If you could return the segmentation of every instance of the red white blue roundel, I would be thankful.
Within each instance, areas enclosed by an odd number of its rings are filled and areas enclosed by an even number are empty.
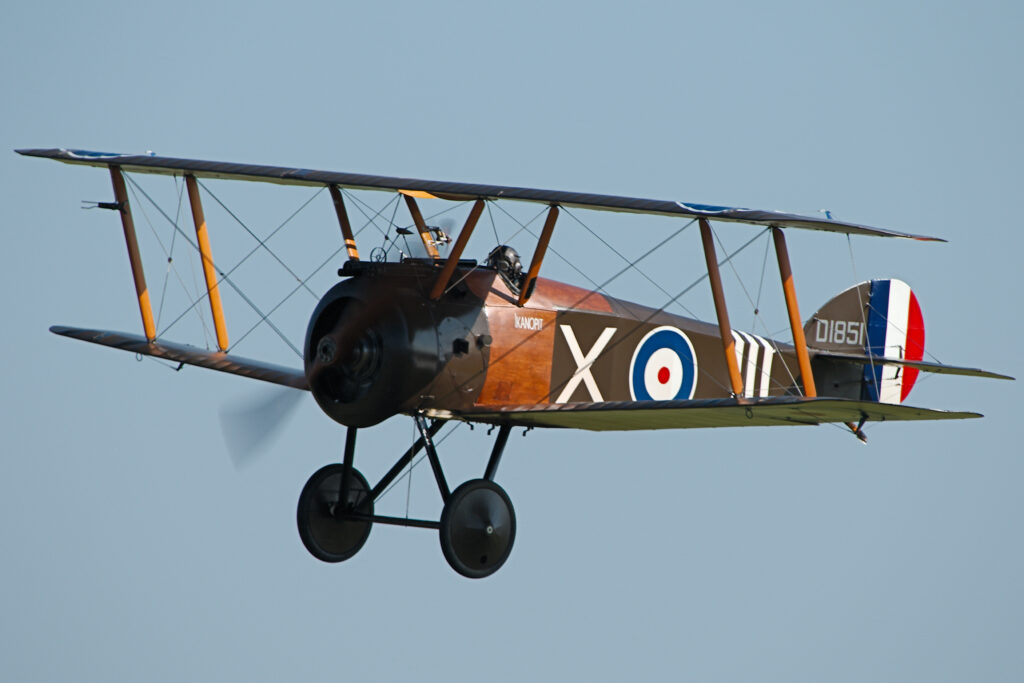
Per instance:
[[[697,374],[696,355],[690,341],[682,331],[672,326],[661,326],[648,332],[636,347],[631,361],[629,375],[630,393],[633,400],[684,400],[692,398],[696,387]]]

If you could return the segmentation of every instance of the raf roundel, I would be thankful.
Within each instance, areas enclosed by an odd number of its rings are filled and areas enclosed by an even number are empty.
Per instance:
[[[690,341],[682,331],[672,326],[662,326],[649,331],[636,347],[631,361],[629,375],[630,393],[633,400],[684,400],[692,398],[696,387],[697,374],[696,355]]]

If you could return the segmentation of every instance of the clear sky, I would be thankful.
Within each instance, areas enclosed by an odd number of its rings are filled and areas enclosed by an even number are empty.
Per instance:
[[[1009,2],[783,2],[713,3],[279,3],[9,3],[0,26],[4,335],[0,477],[0,676],[6,680],[610,680],[795,681],[1018,680],[1024,667],[1020,383],[933,377],[919,383],[910,404],[985,412],[983,421],[874,425],[866,448],[836,427],[601,434],[539,431],[512,436],[498,478],[515,502],[520,528],[511,560],[494,577],[474,583],[450,571],[431,532],[378,526],[360,555],[341,565],[324,565],[306,554],[295,531],[295,501],[308,475],[340,456],[344,432],[307,400],[263,457],[236,468],[221,437],[219,412],[265,395],[247,380],[191,368],[175,374],[155,362],[57,337],[46,330],[56,323],[135,331],[140,328],[118,221],[109,211],[80,211],[80,201],[111,198],[106,172],[17,157],[17,147],[71,147],[633,195],[806,212],[828,209],[843,219],[948,238],[946,245],[790,233],[797,288],[805,315],[860,278],[897,276],[912,284],[922,304],[929,352],[942,361],[1022,375],[1019,210],[1022,174],[1021,5]],[[272,243],[298,272],[307,273],[339,246],[328,198],[321,194]],[[210,183],[209,188],[263,235],[314,194],[286,188]],[[577,213],[628,257],[637,256],[680,223]],[[409,419],[396,419],[360,434],[359,465],[375,480],[413,437]],[[618,269],[617,257],[571,222],[562,222],[552,246],[595,280]],[[699,240],[689,230],[653,261],[647,274],[674,293],[701,274]],[[381,503],[385,513],[433,517],[441,508],[427,467],[421,466]],[[491,444],[483,430],[461,428],[440,449],[453,479],[480,476]],[[263,254],[238,273],[265,308],[279,301],[295,283]],[[152,290],[163,290],[167,225],[153,210],[137,220]],[[230,263],[253,244],[225,212],[207,199],[215,256]],[[263,328],[239,346],[239,353],[296,365],[299,359]],[[777,282],[769,259],[758,331],[786,329]],[[298,341],[316,296],[301,291],[273,319]],[[765,244],[759,241],[736,266],[753,299],[758,291]],[[748,330],[753,308],[730,269],[725,282],[735,322]],[[648,303],[664,297],[641,278],[622,278],[609,292]],[[247,330],[245,304],[226,296],[232,335]],[[753,228],[723,226],[717,232],[730,249],[757,233]],[[145,188],[177,209],[173,181],[148,179]],[[204,343],[197,321],[167,334],[177,341]],[[547,274],[586,285],[566,263],[550,258]],[[710,294],[700,287],[683,302],[710,317]],[[163,323],[183,300],[172,272]],[[338,257],[310,285],[318,293],[330,285]],[[470,248],[480,258],[493,243],[485,235]],[[534,243],[520,234],[513,246],[529,255]],[[182,280],[192,279],[179,243]]]

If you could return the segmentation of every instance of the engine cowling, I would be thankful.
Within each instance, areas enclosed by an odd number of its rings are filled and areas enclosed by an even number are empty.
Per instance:
[[[321,299],[311,317],[307,330],[304,353],[305,370],[311,391],[321,408],[333,419],[347,426],[360,427],[372,426],[394,415],[416,397],[421,389],[431,381],[437,370],[422,358],[436,358],[436,333],[424,339],[424,332],[434,330],[429,320],[416,320],[416,311],[423,309],[414,293],[400,288],[371,288],[360,278],[353,278],[337,284]],[[426,353],[417,353],[417,346],[425,346]]]

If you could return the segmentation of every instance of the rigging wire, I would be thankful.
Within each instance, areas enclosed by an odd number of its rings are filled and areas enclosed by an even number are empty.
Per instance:
[[[261,248],[257,246],[251,250],[231,268],[225,272],[218,270],[218,285],[225,281],[253,255]],[[166,334],[171,328],[204,300],[208,297],[208,293],[202,293],[181,314],[161,331],[159,336]],[[298,212],[297,211],[268,235],[267,241],[283,228]],[[299,211],[306,207],[323,190],[320,189],[301,205]],[[163,213],[159,206],[146,194],[147,199]],[[190,244],[199,251],[195,244],[189,240]],[[164,213],[164,217],[169,221],[169,217]],[[177,223],[172,223],[177,229]],[[195,278],[194,269],[192,278]]]
[[[776,334],[769,334],[767,326],[760,316],[759,304],[763,290],[767,260],[770,243],[768,237],[771,227],[761,233],[765,238],[765,246],[758,292],[756,301],[752,298],[735,264],[730,262],[730,268],[753,310],[753,317],[751,327],[751,333],[756,334],[757,322],[760,318],[768,338],[764,340],[770,343],[776,356],[783,366],[790,381],[790,386],[795,387],[801,396],[805,394],[792,369],[787,362],[775,338]],[[786,385],[769,377],[772,387],[776,389],[787,389]],[[725,246],[712,226],[712,234],[719,247],[725,250]],[[752,346],[746,353],[756,352]],[[747,365],[752,362],[748,354]],[[742,363],[741,357],[737,362]]]
[[[389,235],[392,228],[396,227],[395,218],[398,208],[400,202],[396,201],[389,224],[388,233]],[[406,248],[409,249],[408,241],[403,234],[403,238]],[[387,254],[390,250],[390,245],[385,250],[385,259],[387,258]],[[385,241],[388,241],[388,236],[386,234]],[[392,240],[392,245],[398,240]],[[401,249],[399,249],[400,253]],[[411,256],[411,249],[410,254]]]
[[[167,260],[167,265],[165,269],[165,276],[161,290],[161,294],[155,323],[155,327],[159,328],[166,297],[167,289],[169,282],[173,264],[173,254],[177,236],[176,232],[172,231],[171,245],[166,254]],[[182,197],[181,187],[178,184],[178,176],[174,175],[175,184],[178,189],[178,203],[175,216],[175,223],[180,221]]]
[[[854,253],[850,234],[847,234],[848,251],[850,256],[851,268],[856,285],[856,289],[858,300],[858,307],[861,312],[861,322],[863,329],[867,330],[866,311],[861,295],[860,286],[860,281],[857,275]],[[875,368],[874,355],[869,346],[864,350],[868,357],[871,370],[870,375],[872,384],[875,384],[875,394],[881,396],[881,391],[878,385],[878,377]]]
[[[139,199],[135,189],[137,185],[133,179],[125,172],[124,177],[128,179],[128,189],[134,199],[134,203],[142,214],[145,221],[167,259],[168,269],[173,269],[175,276],[185,293],[189,298],[193,296],[177,268],[174,264],[169,251],[160,237],[147,212],[144,205]],[[205,344],[208,349],[211,336],[207,323],[201,312],[196,311],[203,334]],[[195,281],[193,270],[194,287],[198,290],[198,285]],[[178,231],[172,231],[172,235],[176,236]],[[166,279],[163,290],[166,292]],[[178,223],[173,223],[176,227]],[[163,303],[161,299],[161,309]]]
[[[747,299],[752,309],[756,309],[757,307],[737,269],[736,268],[735,264],[730,262],[729,265],[736,279]],[[714,239],[722,250],[725,251],[725,247],[713,227],[711,229]],[[767,229],[757,236],[767,235],[768,231]]]
[[[615,341],[607,345],[609,350],[621,343],[631,334],[675,302],[706,279],[708,275],[704,273],[693,282],[671,298],[659,308],[654,310],[645,318],[636,318],[636,325]],[[620,276],[641,261],[662,247],[695,223],[697,219],[692,219],[685,224],[672,234],[635,259],[624,268],[610,278],[602,285],[594,284],[599,290]],[[528,334],[517,344],[497,358],[492,358],[489,364],[489,368],[509,358],[515,351],[538,335],[541,331],[536,331]],[[727,263],[748,247],[763,235],[767,230],[754,236],[739,248],[720,261],[720,265]],[[595,293],[588,291],[585,295],[565,310],[568,311],[575,310]],[[549,396],[565,386],[571,377],[549,390]],[[729,389],[725,385],[716,379],[711,379],[722,388]]]
[[[258,245],[264,249],[297,281],[302,282],[300,277],[272,250],[266,245],[265,240],[262,240],[204,184],[201,180],[197,180],[198,184],[251,236],[257,241]],[[324,190],[326,186],[322,186],[301,206],[268,236],[267,241],[275,233],[282,228],[319,195]],[[316,299],[320,298],[310,288],[306,287],[307,291]]]
[[[659,314],[663,312],[672,304],[697,286],[710,276],[706,272],[677,294],[673,296],[661,306],[653,311],[644,318],[637,321],[633,328],[628,330],[616,340],[607,345],[606,350],[611,350],[628,339],[630,335]],[[754,236],[736,250],[719,262],[719,267],[729,262],[766,233],[768,229]],[[554,394],[556,390],[560,390],[571,380],[571,376],[552,389],[549,394]],[[730,391],[732,389],[710,375],[706,375],[722,388]],[[671,237],[673,237],[692,225],[697,219],[693,219]],[[661,245],[657,245],[643,257],[657,249]]]
[[[495,244],[499,245],[503,244],[499,236],[493,214],[491,208],[491,201],[485,201],[486,206],[490,220],[491,224],[495,237]]]
[[[757,321],[761,319],[762,325],[765,329],[767,335],[768,329],[762,318],[760,318],[760,302],[764,287],[765,278],[768,254],[770,244],[770,240],[766,239],[761,272],[758,290],[751,326],[752,331],[756,332]]]
[[[659,290],[666,296],[671,296],[670,292],[663,287],[645,272],[635,267],[635,264],[630,263],[630,260],[605,240],[572,212],[563,208],[562,210],[585,229],[593,236],[636,271],[645,279]],[[698,317],[691,310],[680,302],[677,304],[689,315],[694,318]]]
[[[409,467],[390,484],[377,498],[375,502],[381,500],[407,476],[411,477],[414,468],[426,458],[428,454],[424,453],[412,462]],[[464,422],[451,420],[456,423],[444,435],[434,441],[435,447],[439,446],[465,423]]]
[[[458,285],[482,266],[478,262],[474,266],[465,272],[457,279],[450,283],[445,290],[446,293]],[[522,227],[512,235],[512,239],[526,229],[533,236],[533,232],[528,230],[527,226],[538,220],[538,218],[546,213],[546,209],[542,209],[524,225],[512,216],[512,219]],[[490,213],[490,201],[485,201],[485,202]]]
[[[569,266],[592,285],[598,287],[597,282],[577,267],[574,263],[564,256],[549,244],[547,250],[554,254],[565,263]],[[509,242],[525,230],[535,239],[539,236],[527,227],[531,223],[537,218],[535,218],[525,225],[519,223],[522,227],[508,240]],[[515,222],[520,222],[499,204],[496,204],[497,208],[504,213]],[[548,209],[543,209],[539,215],[544,215]]]
[[[397,202],[399,195],[397,194],[393,197],[370,217],[363,209],[364,206],[368,211],[374,208],[353,193],[344,188],[340,188],[343,196],[351,200],[353,204],[367,220],[367,222],[364,227],[371,225],[380,232],[382,236],[387,236],[388,232],[377,225],[375,219],[389,207],[393,202]]]
[[[163,210],[133,179],[129,178],[130,183],[144,196],[150,201],[158,211],[182,236],[198,253],[198,245],[178,226],[170,218]],[[262,315],[262,311],[252,301],[226,274],[221,273],[221,282],[227,283],[258,315]],[[303,355],[294,345],[269,318],[266,323],[299,357],[303,359]],[[195,302],[186,312],[194,307],[199,302]],[[186,314],[182,313],[178,320]],[[208,294],[199,299],[205,298]]]
[[[266,318],[287,302],[296,293],[302,288],[301,282],[279,302],[272,308],[233,343],[230,348],[232,350],[262,324]],[[347,245],[342,244],[304,279],[302,283],[307,283],[338,256],[343,250],[347,249]],[[353,238],[357,237],[370,225],[369,221],[353,232]]]
[[[412,477],[413,471],[417,463],[415,462],[410,462],[409,475],[407,478],[407,487],[405,518],[408,519],[410,515],[411,501],[411,491],[413,476]],[[410,426],[412,431],[412,445],[415,444],[417,437],[416,433],[418,431],[415,419]],[[382,493],[387,494],[387,490]]]
[[[770,241],[766,238],[772,228],[768,228],[760,234],[766,237],[762,264],[761,277],[756,302],[751,296],[734,263],[729,264],[736,279],[753,309],[752,332],[756,334],[757,320],[761,320],[767,336],[765,340],[771,344],[776,356],[785,370],[790,382],[790,386],[795,388],[799,395],[803,396],[804,392],[793,371],[781,350],[775,338],[789,328],[787,327],[775,333],[770,333],[760,314],[759,304],[763,288]],[[716,242],[724,251],[726,247],[712,227],[712,233]],[[783,383],[769,379],[775,389],[787,389]]]

